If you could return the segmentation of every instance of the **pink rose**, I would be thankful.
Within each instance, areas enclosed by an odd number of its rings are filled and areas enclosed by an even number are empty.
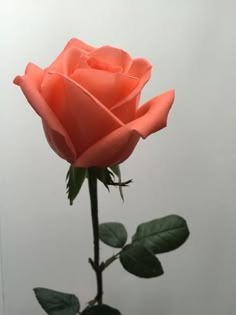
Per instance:
[[[14,83],[20,86],[28,101],[41,118],[48,143],[58,155],[76,167],[88,167],[92,166],[105,167],[121,163],[128,158],[133,151],[140,137],[144,138],[166,126],[168,113],[174,100],[174,90],[169,91],[150,100],[138,108],[141,91],[151,75],[151,64],[146,60],[142,58],[133,59],[123,50],[107,46],[96,48],[90,46],[77,39],[72,39],[53,63],[44,70],[31,63],[27,66],[25,75],[16,77]]]

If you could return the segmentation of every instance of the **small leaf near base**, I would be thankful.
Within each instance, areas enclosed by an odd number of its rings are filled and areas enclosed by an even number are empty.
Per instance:
[[[79,312],[80,306],[79,300],[76,296],[72,294],[64,293],[52,290],[46,288],[42,288],[38,287],[39,288],[34,288],[34,292],[39,303],[46,313],[50,315],[75,315]]]

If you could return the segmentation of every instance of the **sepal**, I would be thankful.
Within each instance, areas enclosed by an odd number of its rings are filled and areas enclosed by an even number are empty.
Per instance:
[[[66,177],[67,185],[66,184],[67,190],[68,198],[70,202],[70,206],[71,204],[72,206],[73,202],[79,193],[85,179],[86,178],[87,170],[86,168],[78,168],[71,165],[69,169]]]
[[[121,174],[119,165],[115,165],[108,168],[104,168],[94,167],[92,168],[94,172],[95,175],[99,181],[101,181],[108,190],[109,192],[109,186],[117,186],[119,187],[119,191],[122,199],[124,202],[124,197],[122,188],[125,187],[126,187],[133,181],[131,180],[130,180],[122,182],[121,178]],[[117,177],[117,181],[115,181],[115,177]]]

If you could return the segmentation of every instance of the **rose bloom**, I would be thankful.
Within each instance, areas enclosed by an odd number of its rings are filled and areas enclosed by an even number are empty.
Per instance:
[[[151,64],[143,58],[132,59],[130,55],[123,50],[108,46],[103,46],[99,48],[95,48],[77,39],[71,39],[62,52],[49,67],[42,69],[29,62],[24,75],[15,77],[14,83],[20,86],[29,103],[41,118],[47,140],[52,149],[62,158],[77,167],[89,167],[93,166],[106,167],[121,163],[129,157],[140,138],[144,138],[166,126],[168,113],[174,100],[174,91],[172,90],[153,98],[140,107],[139,103],[141,91],[151,75]]]

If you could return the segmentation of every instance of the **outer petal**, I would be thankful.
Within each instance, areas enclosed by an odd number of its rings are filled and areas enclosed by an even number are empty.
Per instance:
[[[138,134],[143,138],[145,138],[151,134],[158,131],[166,126],[168,114],[171,107],[174,101],[175,94],[173,89],[165,93],[155,97],[149,101],[139,108],[136,114],[136,119],[128,124],[127,126],[133,130],[137,131]]]
[[[122,127],[116,130],[102,139],[92,146],[86,151],[75,161],[74,165],[80,167],[85,167],[96,166],[105,167],[120,163],[127,159],[133,151],[140,137],[146,138],[150,134],[159,130],[166,126],[167,116],[174,99],[174,91],[172,90],[152,99],[139,109],[137,113],[137,119]]]
[[[47,124],[46,121],[42,120],[44,130],[46,138],[51,148],[62,158],[66,160],[70,163],[74,162],[74,161],[76,158],[76,152],[71,153],[70,149],[67,145],[63,136],[55,130],[51,129]]]
[[[60,83],[61,81],[60,77],[56,76],[52,76],[50,72],[56,72],[64,75],[69,76],[79,68],[85,70],[85,68],[89,68],[86,61],[87,57],[82,54],[81,50],[72,45],[68,45],[68,48],[64,50],[63,54],[60,55],[52,65],[45,69],[43,78],[41,84],[40,89],[44,98],[45,98],[47,102],[55,113],[57,113],[58,103],[62,97],[64,99],[63,92],[63,87],[60,87]],[[53,97],[54,101],[51,101]]]
[[[51,93],[50,99],[52,108],[56,109],[56,114],[60,121],[67,131],[76,149],[77,156],[79,156],[82,152],[108,134],[112,133],[116,129],[121,127],[124,124],[118,119],[98,100],[80,85],[69,78],[57,73],[52,73],[51,77],[54,82],[54,77],[58,77],[59,83],[58,81],[55,87],[48,85],[44,88],[49,88],[49,91],[43,91],[43,93]]]
[[[137,85],[138,81],[137,79],[126,75],[122,73],[112,73],[100,70],[90,69],[79,69],[73,73],[70,78],[74,80],[82,86],[108,108],[111,107],[122,99],[128,96]]]
[[[96,49],[91,52],[90,53],[91,60],[93,61],[94,65],[93,67],[97,69],[105,70],[109,70],[109,64],[110,66],[110,71],[113,73],[112,69],[122,72],[127,72],[130,67],[132,63],[132,59],[128,53],[120,49],[109,46],[103,46],[101,47]],[[108,67],[107,69],[105,68]]]
[[[74,162],[74,166],[79,167],[90,167],[92,166],[105,167],[121,163],[129,157],[133,151],[136,145],[140,138],[140,136],[134,131],[125,126],[116,130],[112,133],[103,138],[87,150]]]
[[[57,154],[70,162],[74,160],[76,156],[74,147],[65,129],[40,93],[39,88],[43,75],[43,70],[33,64],[29,64],[26,69],[26,72],[24,76],[18,76],[14,79],[14,83],[20,86],[29,103],[49,128],[48,131],[48,136],[51,129],[52,133],[51,138],[55,138],[54,136],[53,134],[57,134],[60,139],[60,145],[57,147],[61,147],[61,149],[57,151],[56,146],[54,147]],[[57,140],[55,139],[55,143]]]
[[[126,124],[133,120],[135,118],[136,112],[137,107],[139,103],[141,93],[140,93],[132,99],[129,100],[120,106],[114,106],[111,112],[123,122]]]
[[[133,76],[140,79],[140,80],[145,81],[148,73],[150,78],[150,73],[152,66],[146,59],[142,58],[137,58],[135,59],[134,59],[127,73],[128,75]]]

